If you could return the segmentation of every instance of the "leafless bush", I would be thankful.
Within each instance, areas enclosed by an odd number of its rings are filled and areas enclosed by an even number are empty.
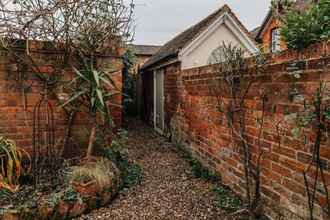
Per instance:
[[[22,39],[27,41],[26,47],[28,53],[28,40],[39,40],[59,43],[63,48],[77,49],[87,54],[101,52],[106,48],[106,44],[116,39],[125,40],[131,39],[132,27],[132,17],[134,5],[132,1],[128,6],[123,0],[18,0],[14,1],[10,0],[0,0],[0,37],[3,39]]]
[[[68,67],[74,70],[78,73],[100,73],[111,76],[98,61],[100,55],[106,53],[115,51],[123,45],[123,43],[131,40],[133,36],[133,32],[132,21],[134,5],[133,0],[128,1],[122,0],[9,0],[0,0],[0,46],[1,50],[6,51],[9,56],[15,57],[16,63],[24,63],[28,70],[24,72],[31,72],[38,75],[41,80],[45,90],[50,89],[50,84],[62,83],[59,79],[64,68]],[[59,59],[54,73],[49,75],[42,74],[38,65],[32,52],[34,40],[39,41],[43,41],[53,50],[57,50],[64,54],[63,59]],[[73,92],[68,96],[74,96],[74,91],[81,91],[83,87],[94,86],[88,81],[84,80],[79,75],[74,83],[69,85]],[[71,126],[74,119],[72,111],[76,110],[77,102],[70,102],[71,106],[63,106],[67,113],[69,124]],[[87,100],[82,98],[78,100],[79,104]],[[16,50],[23,45],[25,50]],[[66,136],[70,135],[70,130],[66,130]],[[28,77],[18,77],[25,80]],[[99,87],[98,90],[92,91],[102,91]],[[85,97],[89,95],[80,94]],[[64,145],[68,141],[64,140]],[[112,68],[111,72],[116,71]]]
[[[259,130],[257,160],[255,164],[252,163],[252,157],[251,146],[249,145],[246,133],[246,109],[245,102],[252,86],[255,81],[257,76],[263,73],[265,62],[264,57],[260,54],[253,56],[247,60],[246,55],[246,51],[238,47],[231,44],[227,44],[223,43],[218,52],[213,54],[214,56],[213,60],[217,63],[218,70],[220,73],[219,80],[215,81],[216,85],[213,85],[213,90],[218,100],[218,109],[225,116],[228,123],[228,127],[231,129],[233,137],[233,144],[238,146],[241,150],[242,154],[242,158],[245,176],[245,181],[246,199],[247,207],[246,211],[252,216],[260,215],[257,211],[260,205],[260,186],[261,160],[263,153],[260,139],[262,138],[264,118],[265,104],[267,98],[265,93],[260,90],[260,99],[262,103],[262,115],[257,119],[259,126]]]

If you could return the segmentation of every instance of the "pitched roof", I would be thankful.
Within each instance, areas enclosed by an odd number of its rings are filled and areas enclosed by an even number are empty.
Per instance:
[[[258,42],[258,39],[262,38],[259,36],[261,36],[268,25],[269,22],[273,16],[272,14],[272,10],[269,10],[266,16],[263,21],[261,26],[260,27],[258,31],[255,35],[255,38]]]
[[[153,55],[158,52],[158,51],[161,47],[162,46],[148,45],[136,45],[132,44],[131,47],[133,47],[135,54],[138,55],[150,56]]]
[[[261,27],[258,27],[254,28],[254,29],[250,31],[250,34],[253,38],[257,38],[256,37],[259,32]]]
[[[227,4],[219,9],[211,14],[207,17],[195,25],[189,28],[180,34],[175,37],[167,43],[153,56],[143,65],[142,70],[152,66],[157,63],[158,63],[167,58],[172,57],[177,57],[179,52],[183,48],[191,42],[201,33],[208,28],[208,26],[212,24],[215,20],[221,16],[226,12],[231,15],[231,16],[244,32],[254,41],[254,39],[249,32],[232,11]]]
[[[292,8],[295,10],[302,12],[308,9],[314,1],[315,0],[295,0],[297,1],[293,3]],[[271,9],[270,9],[267,14],[261,25],[259,30],[255,35],[255,39],[259,39],[268,25],[269,21],[273,18],[273,13]]]

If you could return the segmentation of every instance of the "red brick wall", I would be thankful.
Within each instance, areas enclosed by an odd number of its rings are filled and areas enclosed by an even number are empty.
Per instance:
[[[24,96],[22,91],[17,70],[18,66],[14,58],[9,56],[5,52],[1,52],[0,57],[0,136],[15,140],[18,146],[31,151],[32,146],[33,126],[33,109],[36,103],[41,99],[42,83],[30,69],[26,73],[29,77],[23,81],[27,89]],[[34,60],[43,74],[52,74],[55,69],[58,69],[64,56],[61,52],[48,49],[46,43],[42,42],[31,42],[31,53]],[[66,118],[62,108],[58,106],[58,103],[54,95],[50,94],[50,100],[54,109],[56,138],[56,144],[60,144],[64,137],[64,133],[66,122]],[[100,63],[106,68],[114,67],[118,69],[118,73],[114,77],[117,84],[118,88],[122,87],[122,79],[121,71],[122,67],[121,60],[118,56],[110,56],[100,56]],[[86,137],[88,134],[82,134],[82,130],[89,126],[88,117],[85,113],[79,113],[74,124],[73,133],[82,136]],[[112,107],[112,116],[119,127],[121,126],[121,108]],[[67,70],[62,71],[63,76],[63,80],[71,79],[74,75],[73,71]],[[116,104],[121,104],[121,96],[119,95],[113,99]],[[61,90],[56,89],[55,92],[61,92]]]
[[[282,147],[278,145],[275,123],[283,119],[285,114],[295,112],[301,107],[301,103],[291,102],[290,91],[296,89],[306,97],[310,97],[319,85],[320,80],[330,81],[330,43],[316,45],[300,53],[292,51],[285,51],[279,55],[270,57],[273,64],[267,66],[265,74],[259,77],[245,101],[247,112],[246,116],[248,140],[253,152],[253,159],[256,155],[255,152],[258,133],[258,125],[255,117],[261,113],[261,102],[258,98],[258,92],[261,87],[267,90],[268,99],[266,106],[264,133],[262,141],[265,152],[262,162],[262,185],[261,189],[266,213],[275,219],[295,219],[299,219],[307,216],[307,199],[304,189],[302,171],[306,166],[308,160],[311,156],[311,146],[305,146],[302,141],[293,137],[289,131],[281,137]],[[223,184],[230,186],[234,191],[242,195],[244,194],[243,167],[241,161],[241,155],[238,148],[232,145],[231,132],[225,121],[225,116],[217,111],[218,99],[210,85],[214,84],[214,77],[218,74],[215,66],[201,67],[180,72],[178,63],[170,66],[165,67],[165,113],[167,132],[173,140],[188,148],[194,155],[202,160],[207,165],[215,170],[221,175]],[[330,190],[330,148],[329,143],[324,143],[322,147],[322,159],[326,170],[325,174],[328,187]],[[323,219],[324,212],[318,204],[316,208],[317,219]],[[297,71],[291,66],[297,66],[302,76],[298,79],[292,76],[292,71]],[[228,97],[220,93],[220,97],[228,101]],[[319,198],[325,197],[322,193],[318,193]],[[152,100],[148,108],[152,108]],[[153,94],[151,89],[148,94]]]

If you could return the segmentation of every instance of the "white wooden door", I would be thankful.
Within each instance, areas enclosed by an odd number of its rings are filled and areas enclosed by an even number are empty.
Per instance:
[[[161,70],[156,70],[154,73],[154,127],[156,131],[162,134],[164,130],[164,73],[163,69],[159,69]]]

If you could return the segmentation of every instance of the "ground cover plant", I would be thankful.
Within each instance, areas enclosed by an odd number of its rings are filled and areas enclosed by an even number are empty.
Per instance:
[[[192,177],[200,179],[204,181],[212,183],[212,186],[210,190],[215,196],[217,206],[222,209],[229,213],[227,219],[240,219],[245,217],[248,218],[250,217],[240,213],[243,207],[242,199],[237,195],[228,187],[221,185],[221,177],[217,173],[205,166],[182,146],[177,144],[176,148],[180,153],[183,158],[188,161],[190,168],[189,173]]]
[[[96,145],[106,146],[101,148],[100,149],[100,154],[117,164],[120,171],[123,179],[123,183],[121,188],[128,188],[137,185],[141,183],[143,179],[142,174],[142,169],[138,164],[130,162],[128,158],[128,151],[127,147],[128,143],[127,131],[122,130],[117,133],[116,138],[111,144],[110,146],[104,145],[104,143],[96,141]],[[97,140],[100,140],[98,137]]]

